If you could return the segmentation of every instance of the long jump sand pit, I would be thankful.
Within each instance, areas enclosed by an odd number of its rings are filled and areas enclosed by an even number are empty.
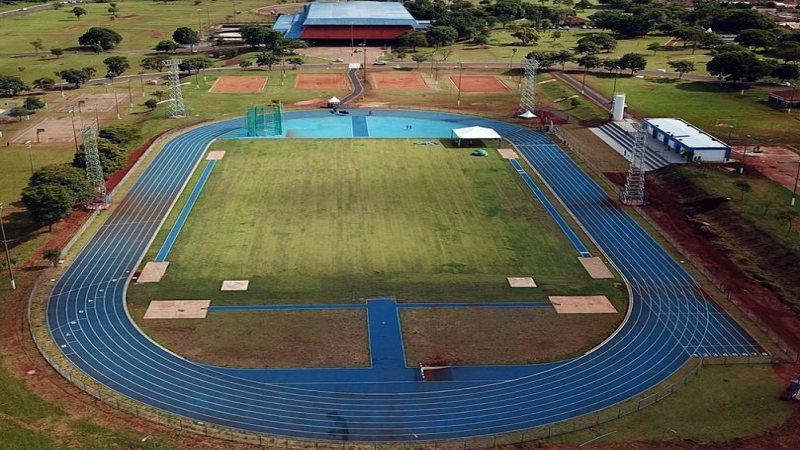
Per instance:
[[[417,73],[399,72],[373,72],[370,76],[372,87],[376,89],[427,89],[428,87],[421,75]]]
[[[208,92],[215,93],[259,93],[263,91],[268,80],[267,76],[220,76],[214,83]]]
[[[144,319],[189,319],[206,318],[210,301],[208,300],[175,300],[173,301],[152,301],[149,306],[144,316]]]
[[[562,314],[613,314],[618,312],[606,296],[550,296],[549,298],[557,313]]]
[[[461,76],[461,77],[453,75],[449,77],[456,87],[463,92],[507,92],[509,91],[508,87],[504,84],[495,76]]]
[[[298,74],[296,79],[295,86],[296,89],[348,89],[349,87],[344,74],[339,73],[311,74],[306,73],[302,74]]]

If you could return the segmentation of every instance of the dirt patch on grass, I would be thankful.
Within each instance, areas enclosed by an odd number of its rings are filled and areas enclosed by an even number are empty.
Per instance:
[[[374,72],[370,74],[370,80],[373,88],[378,89],[427,89],[428,87],[421,75],[417,73],[387,72]]]
[[[461,76],[451,75],[450,78],[456,87],[463,92],[507,92],[510,90],[495,76]]]
[[[76,137],[73,133],[72,122],[68,115],[63,117],[48,117],[35,122],[31,125],[17,133],[10,142],[20,144],[30,141],[35,144],[36,142],[47,143],[71,142]],[[76,125],[76,132],[79,143],[83,142],[78,123]],[[37,133],[40,129],[45,131]]]
[[[330,74],[298,74],[296,78],[295,87],[297,89],[349,89],[344,73],[332,73]]]
[[[210,312],[206,318],[201,320],[149,320],[140,322],[144,330],[158,342],[179,354],[193,360],[218,366],[251,368],[310,367],[352,367],[369,365],[369,354],[365,310],[294,310],[290,311],[238,311]],[[140,321],[142,312],[135,307],[134,317]]]
[[[800,154],[787,148],[781,147],[764,146],[760,147],[761,153],[753,153],[752,146],[748,146],[746,155],[744,152],[745,147],[739,147],[732,148],[733,158],[741,160],[744,154],[744,161],[746,166],[756,168],[760,173],[790,190],[794,189],[795,182],[800,161]]]
[[[214,83],[208,92],[215,93],[259,93],[263,91],[269,78],[265,76],[220,76]]]
[[[614,330],[621,320],[622,314],[585,316],[577,315],[559,315],[551,308],[445,308],[401,309],[401,320],[408,364],[427,363],[433,361],[447,361],[449,365],[503,364],[526,364],[557,360],[581,354],[599,343]]]

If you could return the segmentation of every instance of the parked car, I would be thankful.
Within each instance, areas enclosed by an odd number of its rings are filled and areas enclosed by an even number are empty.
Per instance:
[[[337,58],[333,61],[336,62],[340,63],[345,61],[344,60],[343,58]]]
[[[382,60],[377,60],[372,64],[377,65],[387,65],[387,62]]]

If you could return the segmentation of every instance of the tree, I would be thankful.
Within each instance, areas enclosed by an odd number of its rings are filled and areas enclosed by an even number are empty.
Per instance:
[[[786,81],[787,80],[797,80],[800,76],[800,67],[794,64],[782,64],[777,66],[772,70],[771,76],[780,80]]]
[[[46,184],[33,187],[27,187],[22,190],[22,201],[26,204],[29,214],[35,222],[49,227],[49,231],[52,231],[53,224],[64,218],[68,217],[72,211],[74,203],[69,191],[63,186],[56,184]]]
[[[575,4],[574,8],[577,10],[582,11],[588,9],[594,8],[594,6],[590,1],[586,0],[581,0]]]
[[[472,44],[475,45],[482,46],[484,49],[490,42],[489,36],[485,34],[477,34],[472,40]]]
[[[51,50],[50,48],[50,53],[58,59],[60,56],[64,54],[64,50],[60,48],[52,48]]]
[[[426,36],[424,32],[419,30],[410,30],[405,32],[398,37],[398,44],[403,47],[409,48],[415,50],[419,47],[426,47],[429,45]]]
[[[684,74],[692,72],[696,70],[695,64],[691,61],[681,60],[675,61],[669,61],[668,65],[680,74],[678,79],[680,80]]]
[[[121,56],[114,56],[103,59],[103,63],[107,66],[107,77],[112,78],[123,74],[130,66],[129,62],[127,57]]]
[[[614,10],[602,10],[588,17],[598,28],[611,30],[615,33],[628,37],[637,37],[642,36],[653,30],[657,21],[657,12],[653,11],[646,13],[636,15]]]
[[[552,66],[555,62],[553,59],[554,52],[544,51],[534,51],[529,53],[524,57],[527,59],[532,59],[537,61],[539,69],[546,69]]]
[[[23,91],[29,90],[29,88],[19,77],[0,74],[0,96],[14,96]]]
[[[201,69],[209,68],[213,66],[213,61],[206,57],[192,57],[182,61],[179,65],[179,70],[187,71],[190,75],[193,71],[198,74]]]
[[[97,144],[100,162],[104,175],[106,178],[111,174],[123,168],[127,162],[127,151],[120,146],[104,138],[97,138]],[[85,170],[86,165],[84,145],[81,145],[73,158],[72,166]]]
[[[239,66],[243,69],[245,69],[252,66],[253,64],[254,63],[250,60],[248,59],[244,59],[239,62]]]
[[[101,128],[98,133],[98,137],[101,138],[106,139],[113,143],[124,147],[128,147],[138,142],[142,139],[142,134],[140,128],[134,125],[122,124],[118,124]],[[162,95],[166,98],[166,93]]]
[[[620,58],[619,61],[620,68],[626,70],[631,70],[632,75],[637,71],[644,70],[646,66],[647,62],[645,58],[641,55],[637,53],[627,53]]]
[[[740,32],[735,39],[735,41],[745,47],[758,48],[765,48],[774,47],[777,43],[777,38],[772,32],[762,29],[747,29]]]
[[[723,78],[735,84],[738,80],[754,81],[767,75],[771,72],[771,67],[765,62],[756,57],[754,54],[748,51],[733,51],[716,55],[712,60],[707,63],[706,67],[709,73],[721,79]]]
[[[173,33],[172,37],[175,42],[181,45],[189,45],[192,52],[193,52],[193,46],[201,41],[196,31],[188,27],[178,27]]]
[[[62,80],[75,86],[75,88],[79,88],[83,84],[87,82],[92,77],[89,73],[82,69],[67,69],[55,73],[62,79]]]
[[[605,33],[594,33],[581,37],[577,42],[579,45],[584,42],[590,42],[596,45],[600,49],[604,52],[609,52],[617,47],[617,42],[615,38],[609,34]]]
[[[55,266],[61,259],[61,251],[55,248],[51,248],[44,251],[42,255],[43,259],[50,262],[51,266]]]
[[[269,28],[259,25],[245,25],[240,29],[243,39],[253,48],[263,45],[266,50],[276,50],[283,45],[283,35]]]
[[[30,96],[25,98],[24,104],[24,108],[30,112],[35,113],[36,111],[45,107],[45,102],[39,98],[34,96]]]
[[[43,43],[41,38],[38,38],[34,40],[29,42],[34,48],[35,50],[35,56],[38,56],[38,52],[43,49]]]
[[[620,70],[620,63],[619,59],[615,58],[608,58],[603,60],[601,64],[602,64],[603,69],[609,72],[612,72]]]
[[[29,115],[29,111],[25,108],[21,106],[15,106],[17,107],[12,107],[8,112],[7,114],[11,117],[17,117],[21,123],[23,117],[25,117]]]
[[[425,62],[428,59],[426,55],[420,54],[413,54],[411,58],[412,58],[413,61],[417,63],[417,69],[419,69],[421,63]]]
[[[302,57],[298,57],[296,56],[287,59],[287,62],[293,66],[293,69],[297,69],[297,67],[305,63]],[[399,58],[399,53],[398,56]]]
[[[576,54],[591,55],[595,55],[600,53],[600,49],[598,45],[593,42],[589,41],[585,41],[583,42],[579,42],[576,46],[574,50]]]
[[[80,17],[86,14],[87,12],[84,8],[80,7],[74,7],[71,11],[71,12],[76,18],[80,20]]]
[[[427,33],[426,37],[429,44],[433,46],[445,46],[454,43],[458,37],[458,31],[454,28],[450,26],[433,26]]]
[[[778,213],[777,213],[775,217],[777,221],[787,225],[787,232],[791,232],[793,223],[799,216],[798,212],[794,210],[784,210]]]
[[[663,47],[662,45],[656,42],[651,42],[653,43],[648,44],[647,49],[653,51],[653,52],[654,57],[659,49],[660,51]]]
[[[295,50],[308,48],[308,44],[304,41],[300,39],[292,38],[284,39],[282,45],[284,49],[289,51],[289,54],[295,54]]]
[[[178,44],[171,40],[161,40],[155,45],[154,50],[167,53],[174,51],[178,48]]]
[[[539,33],[534,28],[528,27],[519,27],[510,35],[520,40],[523,46],[537,43],[540,38]]]
[[[156,55],[143,58],[140,65],[143,69],[154,70],[159,72],[163,71],[167,60],[172,59],[166,55]]]
[[[152,111],[156,109],[158,105],[158,101],[154,99],[147,99],[149,100],[145,101],[144,106],[148,108],[148,109]]]
[[[744,180],[739,180],[735,181],[734,186],[741,191],[741,195],[740,200],[743,200],[745,193],[749,193],[752,189],[751,185],[746,181]]]
[[[159,102],[168,96],[167,92],[161,90],[157,90],[150,94],[155,97],[156,97]]]
[[[599,57],[593,54],[589,54],[580,57],[576,61],[578,65],[584,69],[584,71],[581,91],[585,90],[585,83],[587,74],[589,69],[593,69],[601,66],[602,62]]]
[[[33,81],[33,87],[35,88],[44,90],[53,88],[56,82],[51,78],[47,77],[43,77],[37,79]]]
[[[117,46],[122,40],[122,36],[110,29],[101,27],[92,27],[78,39],[79,45],[86,47],[98,47],[104,50],[108,50]]]
[[[268,66],[268,69],[271,70],[272,66],[280,62],[281,58],[273,53],[269,52],[264,52],[257,56],[256,61],[257,66],[264,66],[264,65]]]
[[[94,192],[93,188],[87,179],[85,171],[81,169],[62,164],[53,164],[44,166],[35,171],[29,180],[28,187],[32,188],[43,185],[59,185],[64,187],[69,192],[72,204],[80,203],[90,201],[94,196]]]
[[[573,59],[573,54],[566,50],[562,50],[552,54],[552,61],[556,64],[561,64],[562,70],[566,69],[565,68],[565,64]]]

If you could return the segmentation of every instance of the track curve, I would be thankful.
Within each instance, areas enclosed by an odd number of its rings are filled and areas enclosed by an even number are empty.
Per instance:
[[[547,364],[524,366],[454,368],[452,382],[426,383],[418,381],[413,367],[398,378],[371,369],[265,370],[237,370],[198,364],[165,351],[140,333],[126,312],[125,290],[130,277],[208,144],[215,138],[244,126],[243,120],[222,121],[189,131],[168,142],[95,236],[54,286],[47,308],[47,322],[52,338],[71,362],[89,376],[121,394],[151,406],[193,419],[249,431],[294,438],[382,442],[451,439],[504,433],[557,422],[593,412],[635,396],[663,381],[694,355],[742,356],[762,351],[726,314],[704,299],[695,281],[649,236],[608,198],[603,190],[543,134],[496,121],[459,115],[408,111],[372,110],[369,114],[446,121],[455,127],[476,125],[494,128],[514,145],[591,238],[626,278],[633,296],[626,321],[611,339],[582,357]],[[304,117],[331,117],[326,111],[287,112],[285,120]]]

